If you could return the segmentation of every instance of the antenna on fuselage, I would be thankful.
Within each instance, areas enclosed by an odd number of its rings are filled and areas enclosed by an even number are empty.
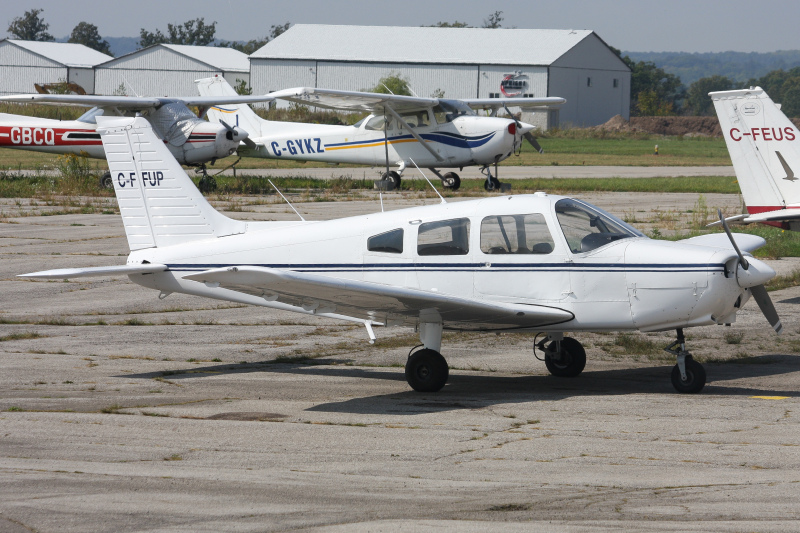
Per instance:
[[[442,205],[447,203],[446,201],[439,192],[433,185],[432,183],[427,177],[422,170],[421,170],[413,159],[409,158],[410,160],[435,192],[440,197]]]
[[[298,216],[302,221],[305,221],[304,217],[300,214],[288,200],[273,183],[272,181],[268,179],[268,181],[270,184],[283,199]]]

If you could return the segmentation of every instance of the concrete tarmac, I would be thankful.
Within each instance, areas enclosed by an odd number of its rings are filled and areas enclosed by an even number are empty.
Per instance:
[[[16,274],[51,268],[123,264],[128,250],[119,216],[94,214],[13,217],[32,208],[5,201],[0,226],[0,532],[356,531],[533,531],[552,532],[671,531],[796,531],[800,512],[800,365],[800,287],[770,293],[785,324],[784,336],[776,338],[753,301],[746,304],[733,328],[711,327],[688,330],[690,347],[705,364],[710,381],[701,395],[676,395],[668,379],[674,359],[645,347],[620,353],[620,335],[577,334],[590,356],[586,369],[577,379],[551,378],[542,363],[532,357],[530,335],[446,334],[443,347],[452,369],[449,384],[438,394],[419,394],[408,389],[401,366],[418,337],[409,329],[377,329],[379,342],[369,346],[364,329],[344,323],[178,295],[159,300],[156,292],[133,284],[124,277],[61,281],[21,281]],[[639,214],[657,204],[687,210],[697,195],[634,196],[605,193],[585,197],[621,216],[634,204]],[[315,219],[375,210],[372,202],[299,203],[300,211]],[[295,216],[279,203],[228,214],[240,218],[280,219]],[[737,206],[737,195],[707,195],[708,205]],[[670,333],[637,336],[660,347],[670,341]],[[798,263],[776,261],[775,268],[788,274]]]

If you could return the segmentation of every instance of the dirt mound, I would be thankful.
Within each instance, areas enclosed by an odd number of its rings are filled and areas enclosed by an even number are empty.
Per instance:
[[[674,136],[721,136],[721,130],[718,119],[714,117],[694,116],[661,116],[631,117],[630,121],[626,121],[621,115],[616,115],[604,124],[593,128],[600,130],[618,132],[645,132],[655,134]],[[791,119],[795,126],[800,127],[800,119]]]

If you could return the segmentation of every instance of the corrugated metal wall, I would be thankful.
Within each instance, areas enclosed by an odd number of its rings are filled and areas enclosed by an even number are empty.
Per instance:
[[[87,94],[94,94],[94,70],[91,68],[81,68],[71,67],[69,70],[69,76],[68,81],[80,85],[85,90]]]
[[[57,63],[8,42],[0,42],[0,94],[35,93],[34,83],[56,83],[60,81],[67,80],[68,76],[67,68]]]
[[[116,69],[98,68],[95,73],[95,85],[96,93],[100,95],[115,95],[121,92],[130,96],[137,94],[141,96],[195,96],[199,93],[193,80],[212,76],[216,74],[223,75],[221,71],[205,70],[183,71],[142,70],[130,69]]]
[[[561,127],[601,125],[617,114],[629,119],[630,93],[630,73],[590,69],[550,68],[550,95],[565,97],[568,102],[561,108],[560,115]]]
[[[250,80],[254,94],[264,94],[278,90],[295,87],[315,87],[316,77],[316,62],[312,60],[269,60],[251,59]]]
[[[481,67],[481,73],[478,97],[483,98],[488,98],[492,94],[501,93],[501,82],[506,75],[520,72],[522,76],[526,76],[527,86],[523,89],[524,94],[532,94],[536,97],[553,96],[547,94],[548,87],[548,83],[547,79],[548,75],[546,67],[540,67],[513,65],[485,65]]]

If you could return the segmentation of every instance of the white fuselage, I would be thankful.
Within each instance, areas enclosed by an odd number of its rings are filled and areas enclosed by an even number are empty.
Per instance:
[[[57,154],[69,154],[84,155],[98,159],[105,159],[105,153],[96,124],[77,120],[57,120],[0,113],[0,148],[8,148]],[[198,121],[187,136],[178,143],[165,142],[173,156],[181,164],[199,164],[229,156],[234,153],[241,139],[230,140],[226,137],[227,129],[220,124]]]
[[[167,293],[180,292],[270,307],[289,308],[259,297],[183,279],[185,275],[227,266],[250,265],[321,274],[327,276],[416,289],[476,300],[549,306],[573,313],[573,321],[534,330],[637,330],[648,331],[733,322],[737,311],[751,295],[736,282],[736,254],[730,249],[653,240],[640,235],[612,241],[586,252],[572,251],[580,248],[556,213],[556,203],[564,198],[539,193],[434,205],[320,222],[273,222],[249,223],[246,233],[173,246],[133,251],[128,263],[167,264],[169,272],[130,275],[132,281]],[[502,252],[485,244],[495,220],[528,214],[543,222],[535,239],[519,246],[539,249],[539,253]],[[466,248],[456,255],[437,255],[429,239],[450,238],[439,230],[426,234],[424,244],[418,231],[428,223],[461,220]],[[368,250],[369,238],[403,230],[394,252]],[[515,248],[507,229],[493,237]]]
[[[414,130],[441,159],[437,159],[427,150],[403,127],[398,128],[395,121],[390,122],[388,131],[368,129],[373,114],[356,126],[339,126],[263,121],[261,135],[251,134],[251,139],[259,145],[257,150],[241,147],[238,153],[243,156],[379,166],[387,164],[387,147],[389,164],[413,167],[412,159],[419,167],[456,168],[473,165],[489,165],[503,160],[511,155],[520,142],[520,134],[509,132],[509,125],[516,127],[514,120],[495,117],[461,116],[447,123],[422,126],[414,126]]]

